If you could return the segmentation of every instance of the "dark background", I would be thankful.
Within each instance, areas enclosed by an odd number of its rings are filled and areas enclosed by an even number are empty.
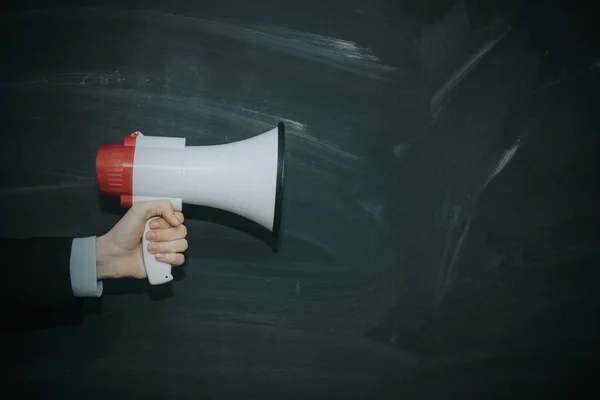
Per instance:
[[[207,213],[188,214],[188,261],[172,284],[156,293],[145,281],[107,281],[101,302],[87,302],[88,312],[80,323],[29,332],[13,346],[22,346],[19,360],[3,363],[3,382],[54,398],[341,398],[581,398],[594,381],[598,355],[600,252],[598,186],[600,55],[593,6],[569,2],[481,1],[229,1],[136,1],[22,2],[4,6],[0,21],[2,39],[0,73],[0,234],[7,236],[85,236],[106,233],[124,212],[97,195],[93,160],[100,145],[117,142],[136,129],[150,135],[186,137],[188,145],[226,143],[258,135],[282,120],[287,123],[287,158],[283,236],[276,253],[243,220]]]

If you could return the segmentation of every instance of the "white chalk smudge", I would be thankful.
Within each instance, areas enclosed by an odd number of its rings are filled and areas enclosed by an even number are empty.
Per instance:
[[[416,143],[424,138],[427,134],[427,125],[424,131],[418,134],[405,142],[399,143],[393,146],[392,152],[396,158],[403,160],[408,156],[408,152],[411,147]]]
[[[307,129],[307,125],[298,121],[293,120],[272,114],[265,113],[250,109],[241,107],[238,107],[239,110],[245,113],[249,113],[255,116],[259,115],[264,118],[264,117],[268,117],[271,121],[281,121],[285,123],[287,128],[291,128],[297,130],[303,131]]]
[[[439,114],[439,109],[453,89],[468,76],[479,63],[496,45],[510,30],[510,27],[507,31],[503,32],[495,38],[486,43],[476,52],[467,59],[434,93],[431,100],[430,110],[434,114]]]
[[[263,120],[268,120],[274,123],[277,121],[283,121],[286,125],[286,134],[300,138],[314,146],[331,154],[346,159],[359,160],[361,157],[348,152],[333,144],[315,137],[308,132],[308,128],[306,124],[286,118],[275,115],[244,108],[238,108],[243,111],[258,117]]]
[[[37,175],[56,176],[72,179],[80,180],[88,180],[93,179],[92,177],[81,175],[71,172],[46,171],[45,171],[38,172]]]
[[[238,126],[248,127],[256,126],[258,132],[262,129],[266,130],[276,125],[280,120],[286,124],[286,133],[289,139],[298,138],[306,145],[310,146],[311,152],[317,156],[336,159],[355,160],[361,160],[361,157],[344,150],[338,145],[314,136],[309,131],[308,125],[302,122],[274,114],[241,107],[232,106],[228,104],[194,96],[169,95],[148,95],[140,90],[125,89],[118,87],[107,87],[103,85],[77,85],[79,76],[71,74],[58,74],[34,81],[13,82],[12,84],[18,86],[34,86],[55,85],[65,87],[77,87],[78,94],[84,94],[88,91],[96,96],[104,94],[110,98],[112,102],[119,101],[129,102],[135,92],[139,105],[151,105],[182,114],[193,116],[194,123],[193,127],[194,135],[199,135],[219,138],[223,138],[223,132],[212,131],[207,128],[203,128],[204,122],[209,117]],[[82,77],[97,75],[96,73],[88,72]],[[131,81],[128,76],[121,75],[120,79]],[[186,118],[179,121],[178,125],[182,126]],[[244,139],[240,137],[233,137],[233,140]],[[57,77],[64,77],[61,79],[53,79]]]
[[[246,24],[225,22],[150,10],[133,10],[102,8],[73,8],[71,9],[50,9],[29,11],[21,15],[42,14],[54,14],[58,18],[76,18],[80,20],[84,18],[124,20],[132,23],[139,21],[151,25],[154,30],[176,27],[180,31],[184,29],[229,37],[239,41],[269,48],[286,54],[293,57],[307,58],[313,61],[349,71],[353,73],[381,79],[398,70],[398,68],[386,65],[382,61],[370,48],[360,46],[352,41],[324,36],[315,33],[298,31],[279,27],[257,26]]]
[[[447,288],[449,280],[449,275],[455,264],[464,238],[470,226],[470,221],[471,217],[469,217],[466,226],[453,252],[451,247],[457,232],[459,226],[459,222],[463,216],[463,208],[446,200],[442,212],[442,227],[448,232],[446,236],[444,248],[440,263],[440,268],[438,278],[439,285],[438,298],[441,301]],[[450,255],[452,251],[452,257]]]
[[[363,209],[367,211],[370,216],[374,219],[382,223],[381,214],[383,210],[383,205],[366,202],[359,201],[358,203]]]
[[[504,152],[495,168],[490,174],[485,182],[484,187],[485,187],[505,168],[515,155],[520,145],[520,142],[518,142],[512,146]]]
[[[290,134],[300,138],[329,153],[343,158],[355,160],[360,160],[362,157],[347,152],[332,144],[317,138],[309,134],[303,130],[290,131]]]
[[[83,72],[61,73],[46,75],[45,78],[49,81],[57,84],[70,85],[78,85],[85,86],[83,85],[98,86],[107,86],[115,84],[119,84],[125,82],[126,78],[117,71],[111,73],[91,72]]]
[[[218,34],[234,37],[235,39],[270,48],[297,57],[304,57],[313,61],[326,64],[358,74],[366,75],[375,78],[384,78],[387,74],[397,71],[398,68],[386,65],[382,61],[370,48],[362,47],[351,41],[319,35],[314,33],[304,32],[275,27],[246,27],[215,21],[194,19],[189,23],[194,23],[203,28]],[[171,16],[178,18],[186,18],[188,17]]]
[[[289,238],[290,242],[295,239],[297,241],[308,245],[313,248],[318,249],[324,253],[334,256],[336,255],[337,251],[327,243],[324,242],[313,235],[308,235],[298,230],[284,229],[283,233]]]
[[[5,82],[0,82],[0,87],[6,87],[30,84],[52,84],[64,86],[98,87],[106,87],[120,85],[128,79],[117,71],[115,71],[111,74],[99,72],[77,72],[63,73],[47,74],[42,76],[36,80]]]
[[[459,255],[464,245],[464,241],[470,229],[471,219],[472,221],[472,216],[469,216],[466,223],[462,233],[455,248],[450,262],[447,268],[446,276],[444,281],[444,285],[442,289],[442,293],[440,297],[446,292],[449,283]]]
[[[541,84],[535,92],[540,89],[544,89],[558,85],[563,82],[578,78],[587,73],[597,69],[600,67],[600,60],[597,60],[587,67],[578,71],[563,76],[559,78],[552,81]]]
[[[75,182],[52,184],[34,185],[14,187],[4,188],[0,188],[0,198],[5,198],[14,196],[38,194],[45,192],[68,189],[92,186],[96,185],[95,179],[91,178],[92,179]]]
[[[410,147],[410,143],[402,143],[395,145],[392,150],[393,153],[396,158],[404,158],[406,155],[406,153]]]
[[[310,53],[318,51],[319,54],[324,54],[333,60],[350,60],[373,68],[389,71],[395,70],[395,68],[383,65],[381,59],[374,54],[371,49],[367,48],[361,47],[350,41],[304,32],[301,32],[288,29],[273,30],[281,39],[295,44],[297,47],[305,52]]]
[[[284,122],[285,122],[286,126],[290,126],[295,129],[304,131],[306,129],[306,125],[297,121],[294,121],[289,119],[283,118],[278,118],[281,120]]]
[[[449,214],[447,213],[446,217],[443,222],[443,226],[448,230],[452,232],[455,228],[459,220],[462,213],[462,207],[455,205],[451,207],[451,211]]]

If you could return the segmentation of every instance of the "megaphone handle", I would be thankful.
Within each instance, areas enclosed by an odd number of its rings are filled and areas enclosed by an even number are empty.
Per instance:
[[[152,285],[158,285],[170,282],[173,278],[171,271],[172,267],[170,264],[163,262],[157,260],[153,254],[148,251],[149,242],[146,235],[150,229],[150,223],[160,217],[153,217],[148,219],[145,226],[143,238],[142,237],[143,257],[145,266],[149,282]]]

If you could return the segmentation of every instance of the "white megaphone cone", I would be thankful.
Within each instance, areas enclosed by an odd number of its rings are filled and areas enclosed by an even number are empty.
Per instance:
[[[99,149],[96,159],[96,173],[101,194],[120,197],[121,206],[128,207],[139,201],[169,199],[175,210],[181,211],[183,203],[217,208],[237,214],[252,220],[278,235],[281,217],[282,190],[285,162],[285,125],[281,122],[277,127],[255,137],[228,144],[208,146],[185,146],[185,138],[146,136],[137,131],[126,137],[123,144],[104,145]],[[149,281],[153,285],[163,284],[172,280],[171,265],[159,261],[148,251],[146,235],[153,217],[147,221],[143,239],[144,260]]]

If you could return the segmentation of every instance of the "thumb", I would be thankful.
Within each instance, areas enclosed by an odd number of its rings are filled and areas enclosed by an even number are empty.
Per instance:
[[[146,221],[150,218],[157,216],[158,217],[162,217],[171,225],[175,227],[181,224],[180,220],[176,216],[172,204],[169,200],[157,200],[153,201],[145,201],[134,204],[132,208],[136,208],[136,213]]]

